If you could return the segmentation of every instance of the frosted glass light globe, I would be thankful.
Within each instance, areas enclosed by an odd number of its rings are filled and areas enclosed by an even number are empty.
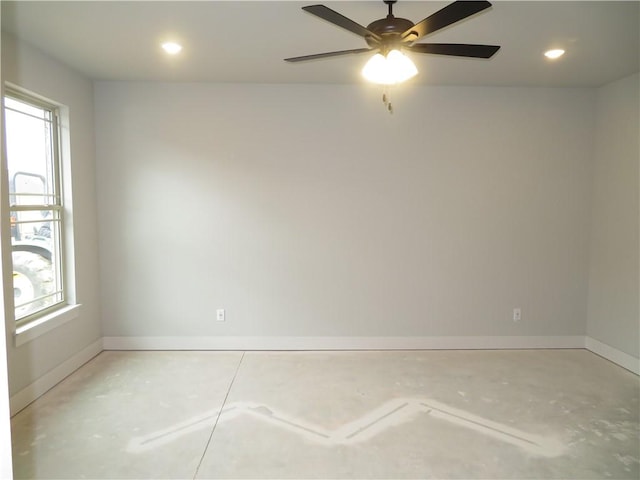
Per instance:
[[[367,63],[362,71],[363,76],[369,81],[379,84],[390,85],[403,82],[415,76],[418,72],[413,62],[405,55],[398,50],[392,50],[385,56],[379,53],[373,56]]]

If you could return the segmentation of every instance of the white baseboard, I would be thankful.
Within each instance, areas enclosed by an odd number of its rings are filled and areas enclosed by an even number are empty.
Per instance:
[[[610,346],[597,340],[587,336],[585,340],[585,345],[587,349],[596,354],[621,366],[637,375],[640,375],[640,359],[634,357]]]
[[[217,337],[103,337],[104,350],[400,350],[423,349],[427,350],[458,349],[532,349],[557,348],[585,348],[584,336],[462,336],[436,337],[320,337],[221,336]]]
[[[221,337],[104,337],[94,342],[23,389],[10,398],[11,415],[15,414],[104,350],[214,350],[229,351],[260,350],[264,351],[335,350],[463,350],[486,349],[576,349],[585,348],[640,376],[640,359],[634,357],[590,337],[578,336],[456,336],[434,337],[295,337],[243,336],[239,337],[223,336]]]
[[[102,339],[99,339],[51,370],[23,389],[18,392],[10,398],[10,407],[11,415],[13,415],[28,405],[98,354],[103,350],[103,344]]]

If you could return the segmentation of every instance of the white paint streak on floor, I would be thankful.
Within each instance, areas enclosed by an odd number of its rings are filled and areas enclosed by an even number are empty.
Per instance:
[[[127,452],[140,453],[174,441],[187,434],[200,429],[209,428],[215,424],[230,421],[242,415],[248,415],[300,436],[309,441],[328,446],[339,445],[349,445],[366,441],[390,428],[396,427],[409,421],[417,415],[422,414],[441,419],[461,427],[470,429],[516,446],[533,455],[552,457],[562,455],[566,448],[557,440],[531,434],[446,405],[431,399],[409,399],[398,398],[390,401],[337,429],[331,430],[282,413],[267,405],[248,402],[234,402],[221,410],[211,411],[175,425],[143,436],[135,437],[128,443]]]

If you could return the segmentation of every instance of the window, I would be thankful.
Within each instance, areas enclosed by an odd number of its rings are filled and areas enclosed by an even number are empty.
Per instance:
[[[28,323],[66,305],[63,236],[64,211],[61,178],[59,115],[57,106],[42,101],[20,92],[7,89],[4,100],[5,129],[9,203],[15,318],[19,326]]]

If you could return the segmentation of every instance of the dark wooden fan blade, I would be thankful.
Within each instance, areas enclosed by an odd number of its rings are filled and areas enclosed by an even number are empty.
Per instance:
[[[423,53],[464,57],[485,58],[489,58],[495,54],[500,48],[500,46],[486,45],[462,44],[442,44],[431,43],[427,44],[415,44],[411,46],[403,47],[410,52]]]
[[[416,41],[425,36],[466,18],[490,7],[491,3],[487,1],[465,1],[459,0],[443,8],[415,25],[404,32],[401,37],[409,41]]]
[[[329,52],[325,53],[315,54],[297,57],[288,58],[284,61],[293,62],[297,62],[317,59],[337,56],[351,54],[356,54],[374,51],[378,49],[370,48],[362,48],[358,49],[355,49],[340,51]]]
[[[371,37],[380,42],[381,37],[359,24],[331,9],[323,5],[313,5],[302,7],[302,9],[325,20],[362,37]]]

